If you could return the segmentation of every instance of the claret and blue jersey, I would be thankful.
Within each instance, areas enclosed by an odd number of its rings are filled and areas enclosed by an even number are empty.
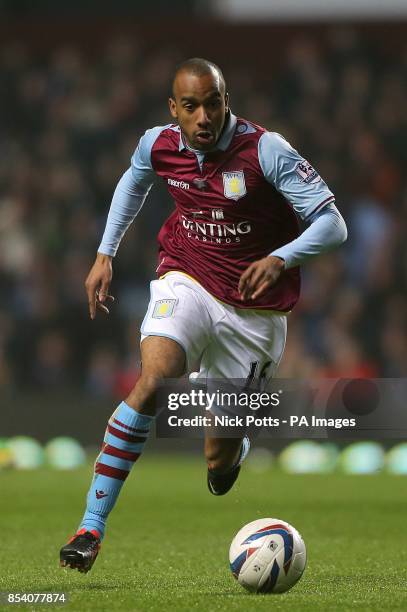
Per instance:
[[[164,181],[175,203],[175,210],[165,222],[159,234],[159,277],[171,270],[182,271],[192,276],[217,298],[238,308],[256,308],[289,311],[298,300],[300,285],[299,269],[290,258],[289,244],[295,244],[299,231],[296,212],[303,220],[311,220],[323,209],[332,205],[334,196],[325,183],[309,163],[281,136],[229,113],[222,135],[213,151],[204,153],[190,149],[184,141],[179,127],[172,124],[149,129],[141,139],[131,161],[131,168],[123,175],[114,195],[106,229],[99,251],[111,255],[115,255],[120,239],[142,205],[154,181],[159,177]],[[277,284],[255,300],[242,301],[237,289],[240,276],[251,263],[271,253],[280,256],[290,263]]]

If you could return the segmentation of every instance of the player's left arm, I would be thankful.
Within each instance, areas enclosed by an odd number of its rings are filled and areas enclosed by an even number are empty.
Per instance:
[[[336,248],[347,239],[347,231],[345,221],[334,204],[335,198],[325,183],[313,168],[283,137],[274,133],[265,133],[259,141],[259,161],[266,179],[280,191],[291,204],[298,215],[311,224],[298,238],[273,251],[269,256],[255,262],[242,274],[239,284],[239,291],[244,299],[255,299],[275,284],[284,270],[300,265],[311,258]]]

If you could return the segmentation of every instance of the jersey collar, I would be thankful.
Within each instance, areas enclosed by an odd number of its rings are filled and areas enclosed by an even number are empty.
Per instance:
[[[226,151],[229,146],[235,132],[237,121],[237,117],[230,112],[226,118],[225,125],[223,129],[220,137],[215,146],[213,150],[219,150]],[[180,129],[179,146],[179,152],[186,148],[198,153],[202,153],[202,151],[196,151],[185,145],[182,137],[182,133]]]

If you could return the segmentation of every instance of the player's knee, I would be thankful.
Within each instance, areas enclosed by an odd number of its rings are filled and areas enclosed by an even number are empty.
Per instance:
[[[135,388],[142,388],[145,393],[150,396],[153,396],[156,392],[159,386],[163,380],[163,376],[158,373],[142,373],[139,379]]]
[[[159,386],[163,380],[163,376],[157,373],[150,373],[144,372],[142,374],[126,400],[126,402],[137,410],[143,413],[154,414],[156,413],[156,394]]]

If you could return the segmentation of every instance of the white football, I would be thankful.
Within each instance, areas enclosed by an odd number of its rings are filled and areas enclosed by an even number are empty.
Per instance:
[[[293,587],[302,575],[306,564],[306,549],[304,541],[298,531],[287,522],[274,518],[263,518],[246,524],[236,535],[231,544],[229,553],[230,567],[233,575],[242,586],[251,592],[264,593],[282,593]]]

